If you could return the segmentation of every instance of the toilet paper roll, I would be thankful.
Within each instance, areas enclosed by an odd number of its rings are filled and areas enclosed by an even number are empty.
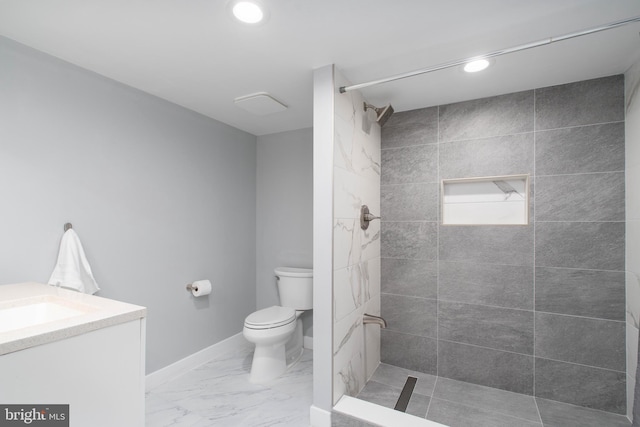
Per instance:
[[[192,283],[192,294],[196,297],[204,296],[210,294],[211,292],[212,286],[210,281],[208,280],[199,280]]]

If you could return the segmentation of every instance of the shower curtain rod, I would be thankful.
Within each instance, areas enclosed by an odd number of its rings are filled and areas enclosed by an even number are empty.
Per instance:
[[[474,60],[483,59],[488,59],[545,45],[598,32],[620,27],[631,23],[640,21],[640,16],[636,17],[614,22],[596,27],[558,36],[546,38],[541,40],[499,50],[482,55],[478,55],[473,57],[453,61],[427,68],[420,69],[384,78],[348,86],[343,86],[339,88],[339,92],[342,93],[402,79],[462,65]]]

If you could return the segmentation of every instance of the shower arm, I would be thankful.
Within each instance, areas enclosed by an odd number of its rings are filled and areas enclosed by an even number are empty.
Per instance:
[[[542,46],[569,39],[584,36],[598,32],[620,27],[635,22],[640,22],[640,16],[635,17],[571,33],[547,38],[540,40],[520,45],[502,49],[485,54],[463,59],[456,60],[427,68],[420,69],[388,77],[348,86],[341,86],[338,92],[343,93],[385,83],[442,70],[459,66],[478,59],[489,59],[511,53],[517,52]]]

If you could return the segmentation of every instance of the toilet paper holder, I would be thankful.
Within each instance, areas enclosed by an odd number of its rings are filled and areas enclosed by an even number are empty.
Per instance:
[[[192,290],[197,292],[198,290],[198,289],[197,285],[194,286],[193,284],[189,284],[185,286],[187,291],[192,291]]]

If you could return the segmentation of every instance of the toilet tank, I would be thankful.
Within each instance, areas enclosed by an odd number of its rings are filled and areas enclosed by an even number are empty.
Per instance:
[[[279,267],[274,270],[277,279],[277,283],[280,299],[281,306],[288,307],[298,310],[311,310],[313,306],[312,294],[313,296],[313,270],[305,268]]]

